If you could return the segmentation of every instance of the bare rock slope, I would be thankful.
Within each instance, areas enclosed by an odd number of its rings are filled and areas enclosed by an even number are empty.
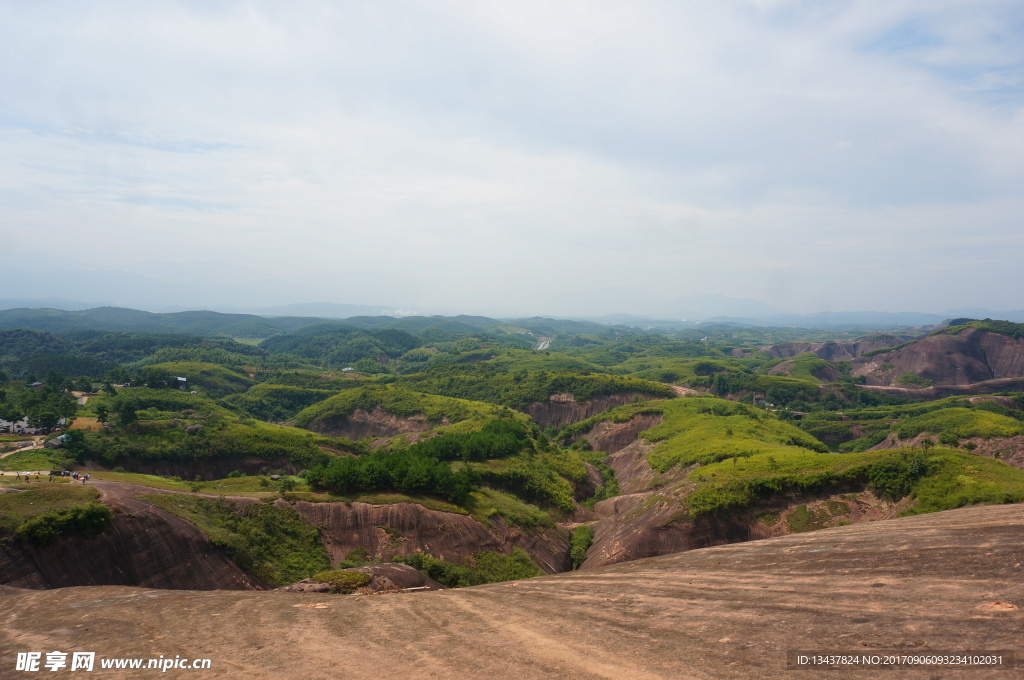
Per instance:
[[[95,650],[98,670],[88,675],[102,680],[126,677],[125,671],[100,671],[99,660],[112,657],[184,656],[211,659],[210,670],[170,670],[162,676],[273,680],[357,678],[605,679],[890,678],[1020,678],[1020,671],[953,668],[794,672],[787,667],[787,650],[923,653],[928,651],[1019,650],[1024,634],[1024,505],[969,508],[884,522],[875,522],[635,561],[594,570],[456,590],[372,597],[240,592],[174,592],[118,587],[75,588],[47,591],[0,589],[0,662],[11,675],[17,651]]]
[[[0,536],[0,583],[27,588],[55,588],[92,585],[128,585],[173,589],[263,589],[267,585],[240,569],[223,551],[210,543],[202,532],[192,524],[136,497],[140,493],[153,493],[152,489],[110,482],[92,482],[101,489],[103,502],[115,509],[115,517],[110,529],[93,538],[65,537],[48,546],[27,546],[11,537]]]

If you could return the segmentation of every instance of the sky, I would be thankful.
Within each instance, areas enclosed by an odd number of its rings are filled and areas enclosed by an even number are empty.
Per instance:
[[[741,297],[791,312],[858,310],[939,312],[956,308],[1024,309],[1024,4],[1010,0],[485,1],[103,1],[0,1],[0,298],[53,296],[145,308],[260,307],[309,302],[379,305],[435,313],[582,315],[628,313],[672,318],[695,296]]]

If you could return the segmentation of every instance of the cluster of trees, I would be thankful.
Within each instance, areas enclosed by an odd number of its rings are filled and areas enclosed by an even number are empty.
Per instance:
[[[654,397],[671,397],[674,393],[665,385],[635,378],[598,373],[585,374],[577,372],[520,369],[503,372],[500,367],[490,363],[477,363],[438,367],[422,374],[397,379],[398,384],[405,385],[417,391],[497,404],[520,409],[533,402],[545,401],[553,394],[572,393],[580,402],[607,394],[634,392]]]
[[[447,461],[479,461],[513,456],[531,445],[529,429],[521,423],[510,419],[499,419],[488,422],[480,431],[461,434],[444,434],[413,445],[410,450],[417,454]]]
[[[54,428],[62,418],[70,418],[75,414],[77,403],[71,396],[46,384],[38,387],[16,387],[6,380],[6,375],[0,374],[0,420],[17,421],[26,417],[30,427]]]
[[[444,434],[402,449],[375,452],[368,455],[335,459],[326,464],[315,466],[308,471],[306,479],[311,486],[343,494],[359,491],[395,490],[405,493],[429,493],[439,495],[452,502],[460,504],[466,501],[470,492],[479,488],[481,479],[478,473],[465,464],[454,470],[451,461],[478,461],[513,456],[532,444],[529,429],[521,423],[512,420],[498,419],[488,423],[479,431],[456,434]]]
[[[486,551],[475,554],[472,560],[467,558],[462,564],[451,563],[422,552],[417,552],[404,557],[393,557],[392,560],[410,565],[446,587],[462,587],[534,577],[544,574],[527,553],[518,547],[509,555]]]
[[[324,465],[316,465],[308,470],[306,480],[312,488],[344,494],[360,491],[367,492],[387,489],[409,494],[436,494],[456,504],[462,504],[467,500],[471,491],[479,488],[479,476],[466,465],[455,471],[449,463],[410,449],[403,449],[392,452],[375,452],[365,456],[337,458]]]

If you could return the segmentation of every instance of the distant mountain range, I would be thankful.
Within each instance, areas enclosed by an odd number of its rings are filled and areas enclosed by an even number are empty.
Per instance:
[[[0,329],[24,328],[60,334],[77,331],[118,331],[142,333],[180,333],[203,336],[226,336],[238,338],[265,338],[287,333],[316,333],[347,328],[382,329],[391,328],[415,332],[430,328],[457,333],[487,332],[530,333],[536,336],[566,334],[606,333],[610,326],[583,320],[559,320],[540,317],[512,320],[502,320],[481,316],[460,315],[452,316],[409,316],[363,315],[341,319],[306,316],[267,316],[252,314],[235,314],[211,311],[151,312],[115,307],[100,307],[84,310],[68,310],[29,308],[17,308],[0,311]]]
[[[981,308],[953,309],[942,313],[857,311],[796,314],[783,312],[757,301],[719,296],[690,296],[676,299],[671,306],[681,314],[647,316],[623,313],[592,317],[571,317],[558,320],[545,317],[511,320],[469,315],[445,316],[430,315],[399,306],[326,303],[302,303],[254,309],[221,308],[217,311],[186,310],[170,312],[150,312],[120,307],[112,307],[63,298],[22,298],[0,299],[0,320],[0,328],[24,327],[57,332],[80,329],[184,332],[204,335],[213,334],[237,337],[265,337],[316,324],[331,323],[363,327],[423,328],[441,322],[458,324],[462,328],[486,329],[509,324],[542,334],[601,332],[611,326],[669,330],[712,324],[817,328],[862,328],[868,331],[939,324],[953,318],[992,318],[1024,323],[1024,310],[996,311]],[[579,327],[576,331],[564,330],[569,326]]]

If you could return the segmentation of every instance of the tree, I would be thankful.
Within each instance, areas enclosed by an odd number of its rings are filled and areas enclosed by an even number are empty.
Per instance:
[[[62,441],[65,449],[71,457],[81,460],[84,455],[88,453],[88,445],[86,435],[83,430],[72,429],[67,431],[63,437]]]
[[[38,427],[50,429],[56,426],[61,417],[60,413],[55,409],[49,406],[44,406],[29,416],[29,424],[34,427]]]
[[[137,421],[138,418],[134,404],[127,400],[122,400],[115,406],[115,413],[118,419],[118,424],[123,427],[131,424]]]
[[[96,408],[96,414],[98,422],[103,423],[107,422],[108,414],[108,409],[102,404]]]

